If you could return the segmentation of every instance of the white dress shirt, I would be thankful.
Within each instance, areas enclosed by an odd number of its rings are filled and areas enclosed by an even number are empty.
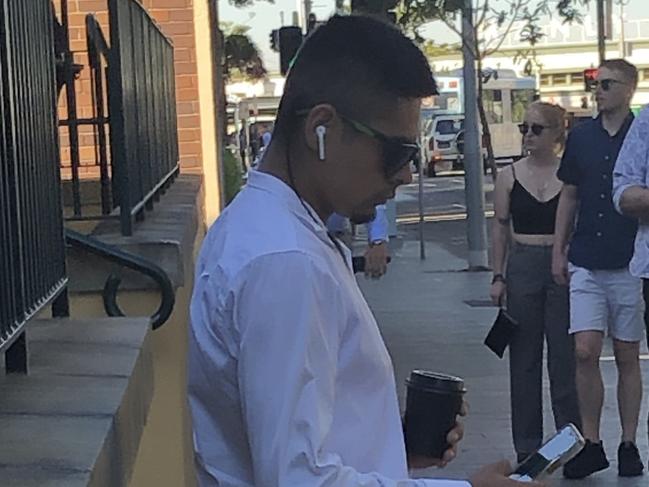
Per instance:
[[[310,217],[291,188],[273,176],[253,171],[245,188],[211,228],[205,240],[197,266],[196,281],[191,306],[191,327],[189,351],[189,395],[198,479],[200,487],[428,487],[470,487],[466,481],[408,479],[404,443],[392,364],[373,316],[351,272],[351,254],[343,247],[345,261],[328,237],[321,221]]]

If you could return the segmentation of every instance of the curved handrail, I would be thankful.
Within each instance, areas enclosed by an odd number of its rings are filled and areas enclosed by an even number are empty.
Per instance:
[[[170,317],[175,303],[175,294],[172,282],[165,271],[157,265],[139,256],[125,252],[117,247],[104,243],[97,239],[70,229],[65,229],[66,244],[80,248],[101,257],[117,263],[122,266],[144,274],[151,278],[158,284],[161,294],[161,302],[157,310],[151,317],[152,326],[154,330],[163,325]],[[117,303],[117,292],[122,280],[120,276],[111,273],[104,286],[103,293],[104,310],[109,317],[125,316]]]

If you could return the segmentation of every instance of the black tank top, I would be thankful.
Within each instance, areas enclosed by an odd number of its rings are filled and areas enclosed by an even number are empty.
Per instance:
[[[514,184],[510,196],[510,211],[512,219],[513,227],[515,233],[525,235],[550,235],[554,234],[555,228],[555,218],[559,200],[559,193],[549,200],[545,202],[541,202],[528,191],[520,183],[516,177],[514,168],[512,165],[512,171],[514,179]]]

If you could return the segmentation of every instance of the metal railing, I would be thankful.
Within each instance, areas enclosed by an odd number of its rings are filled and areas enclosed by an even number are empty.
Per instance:
[[[7,372],[26,371],[26,343],[24,333],[24,324],[60,293],[66,286],[63,230],[59,170],[59,148],[56,113],[56,86],[52,12],[49,0],[35,0],[25,1],[0,0],[0,353],[5,352]]]
[[[131,233],[132,218],[144,208],[151,209],[153,200],[178,171],[178,155],[173,45],[164,35],[140,3],[133,0],[109,0],[111,50],[109,62],[109,103],[111,118],[111,148],[114,176],[119,182],[122,232],[127,235]]]
[[[134,0],[108,0],[110,39],[109,46],[97,20],[91,14],[86,19],[88,54],[93,105],[93,118],[77,119],[75,93],[75,77],[69,70],[66,80],[68,103],[68,118],[60,123],[67,127],[70,140],[74,214],[68,220],[81,220],[119,217],[123,235],[132,235],[133,221],[144,216],[144,210],[151,210],[154,203],[178,174],[179,167],[173,46],[141,4]],[[95,145],[95,164],[100,168],[101,202],[101,215],[83,215],[79,178],[79,149],[78,126],[93,125]],[[67,9],[63,9],[63,24],[67,29]]]
[[[175,292],[173,284],[165,271],[154,263],[137,255],[129,253],[92,237],[79,233],[67,228],[65,234],[68,245],[78,248],[118,264],[123,268],[127,268],[146,275],[156,283],[161,293],[161,301],[159,307],[151,317],[152,328],[156,330],[170,318],[175,302]],[[106,281],[102,295],[105,313],[109,316],[113,317],[126,316],[117,303],[117,293],[122,280],[119,274],[111,274]]]

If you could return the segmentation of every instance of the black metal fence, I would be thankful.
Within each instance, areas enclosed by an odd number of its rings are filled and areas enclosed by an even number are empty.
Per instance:
[[[69,97],[74,94],[74,76],[68,70],[67,84],[69,117],[61,124],[68,127],[70,140],[74,207],[74,215],[68,219],[92,219],[96,216],[83,215],[78,171],[79,161],[79,147],[77,127],[91,124],[94,128],[96,164],[100,169],[101,199],[101,218],[120,217],[123,235],[131,235],[134,218],[143,217],[145,209],[150,210],[162,191],[172,182],[179,169],[173,46],[141,4],[134,0],[108,0],[110,31],[110,47],[107,42],[100,25],[91,14],[86,21],[91,88],[93,99],[93,117],[89,119],[76,119],[76,101]],[[119,215],[113,212],[119,207]],[[63,23],[68,23],[64,14]]]
[[[60,159],[56,115],[56,92],[52,13],[50,0],[32,0],[26,1],[0,0],[0,352],[6,351],[9,370],[14,365],[19,369],[25,366],[21,358],[24,354],[24,324],[62,290],[66,284],[62,213],[60,191],[59,163]],[[19,359],[10,361],[9,356]]]
[[[109,102],[111,118],[111,148],[114,176],[118,183],[122,230],[123,234],[130,234],[132,218],[146,206],[150,209],[154,199],[160,191],[178,171],[178,156],[173,45],[164,35],[140,3],[133,0],[109,0],[111,51],[109,62]]]

